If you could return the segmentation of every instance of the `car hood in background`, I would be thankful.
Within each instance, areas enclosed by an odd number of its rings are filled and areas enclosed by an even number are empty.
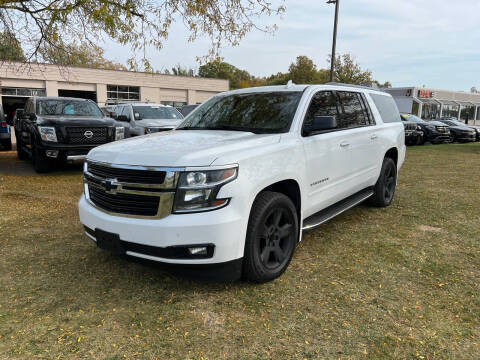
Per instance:
[[[107,117],[102,118],[88,117],[80,117],[70,116],[66,117],[62,116],[38,116],[36,122],[37,125],[46,126],[50,125],[73,126],[79,126],[83,127],[88,126],[114,126],[116,122],[112,119]]]
[[[254,134],[249,132],[206,130],[176,130],[127,139],[104,145],[95,148],[89,152],[87,159],[102,162],[126,165],[158,166],[165,167],[209,166],[222,155],[232,151],[239,152],[279,142],[281,134]]]
[[[184,119],[143,119],[141,120],[136,120],[135,122],[137,126],[146,127],[175,127],[179,125],[183,120]]]
[[[428,121],[424,123],[419,123],[417,124],[430,125],[446,127],[449,127],[449,125],[443,123],[438,121]]]

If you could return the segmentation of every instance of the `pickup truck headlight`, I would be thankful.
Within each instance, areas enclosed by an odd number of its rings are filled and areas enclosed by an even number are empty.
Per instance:
[[[217,170],[182,172],[180,175],[174,205],[174,213],[182,213],[207,211],[217,209],[226,206],[230,199],[218,199],[217,195],[221,187],[227,183],[232,181],[237,177],[238,169],[236,167],[232,168]]]
[[[47,127],[39,126],[38,129],[42,140],[45,141],[54,142],[58,142],[55,129],[54,127]]]
[[[115,140],[119,140],[124,139],[125,128],[123,127],[116,127],[115,130]]]
[[[158,132],[158,128],[156,128],[146,127],[144,131],[145,134],[150,134]]]

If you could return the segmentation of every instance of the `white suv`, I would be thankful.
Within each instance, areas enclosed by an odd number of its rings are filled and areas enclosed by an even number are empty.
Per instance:
[[[290,84],[286,86],[262,87],[232,91],[216,95],[194,110],[176,130],[121,141],[95,148],[88,154],[84,170],[84,194],[79,201],[79,215],[87,234],[99,247],[117,253],[161,262],[186,265],[197,273],[224,279],[244,278],[256,282],[269,281],[281,275],[287,267],[304,229],[312,228],[367,199],[375,206],[386,207],[392,202],[397,180],[397,173],[405,158],[404,129],[392,95],[372,89],[336,84],[310,86]]]

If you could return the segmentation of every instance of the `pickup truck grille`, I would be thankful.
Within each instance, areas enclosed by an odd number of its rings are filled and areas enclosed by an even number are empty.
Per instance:
[[[108,211],[117,213],[144,216],[156,216],[158,211],[160,198],[156,196],[150,196],[116,193],[118,194],[108,194],[103,190],[94,186],[89,186],[89,195],[92,202],[99,207]]]
[[[109,142],[108,135],[108,128],[104,127],[66,127],[66,131],[68,136],[68,140],[69,144],[77,144],[81,145],[86,144],[103,144]]]
[[[127,215],[131,217],[156,218],[162,218],[169,215],[172,210],[179,169],[146,168],[139,166],[132,166],[109,164],[88,161],[84,171],[85,195],[88,201],[97,208],[113,215]]]

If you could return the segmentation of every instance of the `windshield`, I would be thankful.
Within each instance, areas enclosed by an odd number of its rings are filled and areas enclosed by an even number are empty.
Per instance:
[[[52,99],[50,100],[39,100],[37,104],[37,111],[39,115],[66,116],[87,116],[100,118],[104,117],[103,113],[95,103],[88,101],[65,99]]]
[[[450,120],[451,123],[457,126],[465,126],[467,125],[459,121],[455,120]]]
[[[184,117],[174,108],[162,106],[133,106],[133,110],[134,114],[138,113],[139,115],[138,117],[135,115],[135,118],[140,120],[143,119],[169,119],[180,120]]]
[[[443,123],[450,126],[457,126],[459,125],[454,122],[455,121],[447,120],[439,120]],[[462,125],[463,127],[463,124],[459,124]]]
[[[237,94],[226,96],[217,96],[212,98],[203,104],[188,116],[178,129],[222,130],[245,131],[257,133],[279,133],[288,132],[297,108],[302,92],[271,92],[267,93],[259,93]]]
[[[401,116],[403,120],[407,121],[416,122],[426,122],[417,116],[409,114],[402,114]]]

